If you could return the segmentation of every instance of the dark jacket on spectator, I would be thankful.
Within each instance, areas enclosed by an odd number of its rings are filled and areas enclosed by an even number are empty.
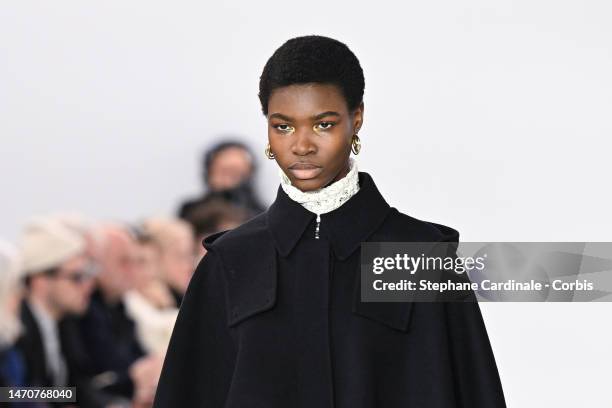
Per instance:
[[[62,354],[65,360],[68,370],[67,387],[76,387],[76,401],[80,408],[100,408],[104,407],[116,399],[115,395],[107,393],[103,387],[97,387],[92,380],[97,373],[83,341],[75,317],[66,317],[58,322],[58,331]],[[43,342],[40,330],[28,303],[24,301],[21,306],[21,317],[24,328],[24,332],[17,343],[17,348],[22,355],[25,363],[25,382],[19,385],[30,386],[51,387],[53,383],[47,366]],[[24,408],[50,406],[58,407],[73,406],[75,403],[56,403],[47,405],[42,403],[20,403]]]
[[[50,387],[54,385],[50,372],[47,366],[46,354],[40,329],[28,302],[24,300],[21,304],[20,313],[24,331],[22,335],[17,342],[16,346],[22,356],[25,363],[25,369],[24,386]],[[28,403],[25,405],[20,403],[15,405],[27,407],[48,407],[46,406],[59,407],[69,406],[73,403]],[[61,327],[58,323],[58,332],[62,356],[66,359],[66,354],[69,349],[64,345]],[[68,381],[67,386],[73,386],[77,381],[77,373],[73,372],[68,368]]]
[[[22,354],[26,364],[26,379],[25,381],[28,386],[42,386],[46,387],[54,385],[47,366],[46,357],[42,336],[37,322],[26,300],[21,303],[20,315],[22,323],[24,328],[24,332],[18,341],[17,345]]]
[[[97,378],[105,378],[107,383],[106,390],[111,393],[120,395],[131,399],[133,391],[133,384],[128,373],[129,366],[145,354],[137,339],[135,331],[135,323],[126,313],[122,300],[113,306],[106,303],[100,291],[96,290],[92,295],[88,310],[79,322],[81,344],[83,348],[83,353],[89,356],[89,365],[85,370],[94,375],[105,374]]]

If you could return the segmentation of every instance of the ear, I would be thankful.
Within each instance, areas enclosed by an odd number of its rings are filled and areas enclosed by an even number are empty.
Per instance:
[[[363,124],[364,114],[364,105],[363,100],[355,110],[354,109],[353,116],[353,127],[354,133],[358,133]]]

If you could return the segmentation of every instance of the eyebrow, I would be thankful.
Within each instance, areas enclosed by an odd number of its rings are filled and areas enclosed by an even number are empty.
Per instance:
[[[333,111],[328,111],[321,113],[310,118],[314,120],[319,120],[325,117],[330,116],[334,116],[338,117],[342,116],[337,112]],[[292,118],[287,116],[280,113],[274,113],[269,115],[269,119],[277,118],[289,122],[294,120]]]

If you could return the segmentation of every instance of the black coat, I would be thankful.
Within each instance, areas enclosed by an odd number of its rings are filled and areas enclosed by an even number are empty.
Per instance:
[[[478,303],[360,302],[360,242],[365,241],[458,241],[458,232],[449,227],[413,218],[388,205],[368,173],[359,172],[360,190],[339,208],[321,216],[320,239],[314,239],[315,215],[289,198],[279,185],[275,201],[267,211],[233,230],[215,234],[203,240],[208,252],[197,268],[188,288],[173,332],[156,395],[154,408],[186,407],[227,408],[379,408],[500,408],[505,406],[501,383]]]
[[[137,360],[145,355],[145,351],[139,342],[136,335],[135,322],[128,316],[123,301],[113,304],[107,304],[101,291],[98,289],[92,293],[91,300],[87,311],[79,320],[80,344],[83,348],[82,352],[88,356],[86,371],[93,375],[105,373],[110,374],[114,377],[114,382],[105,388],[107,392],[131,399],[134,385],[129,374],[130,366]]]
[[[68,373],[67,386],[76,387],[76,397],[79,408],[98,408],[107,406],[114,400],[116,396],[94,386],[91,381],[92,377],[96,374],[93,370],[91,359],[80,336],[78,325],[75,317],[65,317],[58,324],[58,329],[61,351],[67,365]],[[47,366],[42,335],[36,320],[27,301],[23,301],[20,310],[22,323],[24,327],[24,332],[17,343],[18,350],[22,353],[26,366],[26,386],[32,386],[49,387],[54,385]],[[23,408],[36,407],[54,407],[75,406],[72,402],[64,403],[23,403],[15,404]]]
[[[45,346],[40,327],[28,303],[25,299],[21,304],[20,313],[22,323],[24,328],[24,332],[15,345],[23,356],[26,367],[25,386],[53,387],[53,380],[47,365]],[[77,400],[82,408],[91,406],[82,403],[93,393],[86,379],[73,363],[75,356],[75,351],[71,341],[73,335],[65,320],[61,320],[58,324],[58,332],[62,356],[67,364],[68,374],[66,387],[77,386]],[[75,403],[57,403],[32,403],[24,404],[22,408],[35,407],[56,407],[73,406]]]
[[[52,378],[47,366],[46,357],[42,336],[39,326],[26,300],[21,302],[20,313],[21,320],[24,330],[22,335],[17,342],[17,346],[22,354],[24,358],[26,366],[26,384],[29,386],[34,386],[49,387],[53,385]]]

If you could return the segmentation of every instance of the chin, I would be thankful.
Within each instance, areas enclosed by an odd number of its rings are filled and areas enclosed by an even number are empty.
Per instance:
[[[86,312],[90,302],[84,301],[73,309],[71,313],[74,315],[79,316],[83,315]]]
[[[319,189],[324,185],[317,179],[309,179],[305,180],[299,179],[292,183],[294,186],[303,191],[310,191]]]

